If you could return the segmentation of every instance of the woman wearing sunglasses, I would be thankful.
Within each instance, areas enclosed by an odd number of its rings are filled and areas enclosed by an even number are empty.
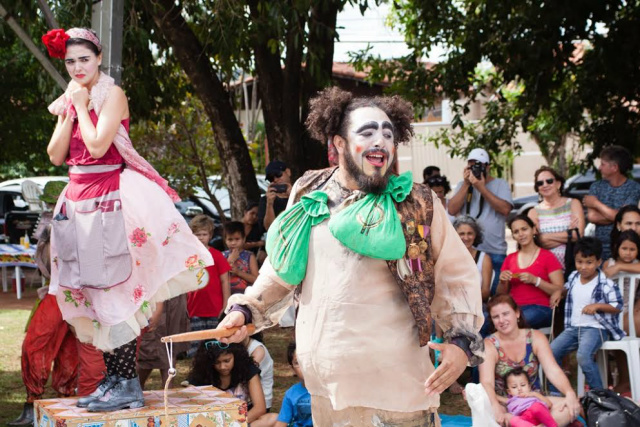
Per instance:
[[[563,187],[565,179],[553,169],[547,166],[543,166],[534,173],[534,188],[540,198],[540,203],[527,212],[539,231],[538,240],[541,247],[549,250],[553,253],[564,268],[566,264],[565,259],[566,246],[569,236],[567,229],[578,229],[579,235],[583,235],[585,224],[584,212],[579,200],[562,196]],[[577,240],[577,235],[573,233],[573,240]]]

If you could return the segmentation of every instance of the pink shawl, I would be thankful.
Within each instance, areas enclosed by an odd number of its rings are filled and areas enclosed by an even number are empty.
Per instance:
[[[178,195],[148,162],[141,156],[137,152],[133,146],[128,133],[121,123],[113,142],[128,167],[156,183],[167,193],[174,202],[181,201]],[[101,110],[114,83],[114,79],[102,72],[98,81],[91,90],[90,95],[89,109],[94,109],[97,116],[99,116]],[[65,93],[48,106],[48,110],[54,115],[75,114],[71,100],[69,89]]]

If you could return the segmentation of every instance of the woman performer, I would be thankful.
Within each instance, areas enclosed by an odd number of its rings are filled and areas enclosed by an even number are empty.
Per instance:
[[[100,41],[93,31],[82,28],[56,29],[42,37],[51,57],[63,58],[71,80],[66,92],[48,107],[51,113],[59,117],[47,150],[54,165],[69,164],[70,183],[60,197],[54,212],[51,254],[53,262],[50,293],[55,293],[63,317],[74,329],[79,341],[90,343],[102,350],[107,370],[106,378],[91,395],[79,399],[78,406],[101,412],[144,406],[144,400],[136,370],[136,338],[142,329],[160,315],[162,301],[198,288],[207,284],[204,267],[213,263],[209,252],[199,243],[173,205],[178,196],[149,164],[133,149],[128,133],[129,113],[127,100],[121,88],[115,85],[113,79],[99,71],[102,58]]]

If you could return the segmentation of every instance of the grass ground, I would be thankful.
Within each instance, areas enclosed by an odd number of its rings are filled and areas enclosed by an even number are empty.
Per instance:
[[[20,364],[21,346],[24,336],[24,329],[36,296],[34,289],[27,289],[21,301],[15,300],[15,294],[10,293],[4,294],[0,292],[0,426],[4,426],[8,422],[16,418],[21,412],[25,397],[25,389],[22,381]],[[286,352],[287,345],[293,337],[293,330],[289,328],[273,328],[264,333],[265,343],[271,354],[274,361],[274,388],[273,411],[278,411],[280,407],[284,393],[289,387],[298,381],[287,363]],[[441,397],[441,412],[448,414],[459,414],[470,415],[469,408],[460,395],[453,395],[445,392]],[[190,360],[180,360],[177,364],[178,374],[173,383],[176,387],[187,377]],[[156,369],[152,374],[146,385],[146,389],[162,389],[164,385],[161,381],[159,373]],[[56,398],[55,394],[48,385],[45,394],[44,398]]]

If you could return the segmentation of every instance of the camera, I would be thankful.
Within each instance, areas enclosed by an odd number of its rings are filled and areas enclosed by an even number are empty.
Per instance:
[[[478,179],[480,179],[482,175],[483,176],[486,177],[486,164],[480,163],[481,162],[477,162],[470,166],[470,170],[473,175]]]
[[[285,184],[273,184],[272,187],[276,193],[285,193],[287,190],[288,186]]]

